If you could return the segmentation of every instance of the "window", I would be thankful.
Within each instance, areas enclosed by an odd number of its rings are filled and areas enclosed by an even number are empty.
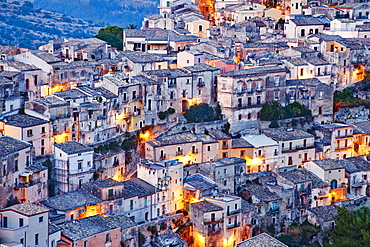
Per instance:
[[[14,170],[17,171],[19,170],[18,165],[18,160],[13,161],[15,162],[14,166]]]
[[[144,197],[144,207],[148,206],[147,205],[147,197]]]
[[[323,91],[319,91],[318,99],[323,99]]]
[[[27,131],[27,136],[29,137],[33,136],[32,131],[32,129],[28,130]]]
[[[108,192],[108,197],[113,197],[114,193],[114,190],[113,189],[109,189]]]
[[[2,224],[3,228],[7,228],[8,226],[8,217],[5,217],[4,215],[3,219],[3,223]]]
[[[227,158],[228,157],[227,152],[223,152],[222,155],[223,158]]]
[[[132,200],[130,200],[130,210],[133,210],[134,201]]]
[[[211,147],[210,144],[207,148],[208,151],[211,151]]]
[[[279,85],[279,77],[277,76],[273,79],[275,79],[275,87],[278,87]]]
[[[43,221],[43,217],[41,217],[43,216],[39,217],[39,223],[42,223]]]
[[[319,114],[322,114],[322,107],[319,107]]]
[[[88,240],[85,240],[84,243],[84,247],[88,247]]]
[[[304,74],[304,69],[302,67],[300,70],[300,76],[303,76]]]
[[[46,133],[46,131],[45,127],[42,127],[41,132],[42,133]]]
[[[244,157],[245,153],[245,151],[243,150],[241,151],[240,152],[240,156],[241,158]]]
[[[24,224],[24,219],[23,218],[19,218],[19,227],[22,227]]]
[[[204,31],[203,30],[203,29],[202,25],[199,25],[198,30],[200,32]]]
[[[107,233],[106,236],[106,242],[111,242],[110,237],[110,233]]]
[[[305,37],[305,30],[303,29],[301,29],[301,37]]]
[[[82,161],[78,161],[78,170],[82,170]]]
[[[39,243],[39,234],[37,234],[39,233],[35,234],[35,245],[38,245]]]
[[[279,100],[279,91],[275,91],[275,95],[274,98],[275,100]]]
[[[223,183],[224,186],[227,186],[227,180],[224,180]]]

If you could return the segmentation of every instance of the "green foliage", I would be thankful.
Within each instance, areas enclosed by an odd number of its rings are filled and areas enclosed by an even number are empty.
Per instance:
[[[118,50],[122,50],[123,46],[123,28],[115,26],[108,26],[104,28],[101,28],[98,33],[95,37],[97,38],[105,41],[113,47],[117,48]]]
[[[221,114],[222,112],[221,107],[219,103],[218,102],[214,110],[215,118],[215,120],[220,120],[221,118]]]
[[[187,109],[183,115],[187,121],[189,123],[193,123],[208,122],[216,120],[218,118],[215,116],[215,112],[214,109],[207,104],[198,104],[200,105],[195,105],[191,106],[188,110]]]
[[[161,110],[158,114],[158,117],[162,120],[166,119],[168,115],[168,112],[166,111],[162,112]]]
[[[126,151],[132,150],[136,148],[138,144],[138,139],[136,135],[134,135],[129,138],[124,140],[121,145],[121,148]]]
[[[276,101],[269,101],[264,104],[261,110],[261,114],[260,119],[263,121],[268,121],[279,120],[289,118],[303,117],[312,116],[312,114],[310,110],[306,109],[304,105],[302,105],[297,102],[284,106],[286,107],[281,106],[280,102]]]
[[[130,24],[125,28],[128,29],[137,29],[138,28],[137,25],[130,23],[132,24]]]
[[[151,235],[156,235],[158,233],[158,229],[157,229],[156,225],[151,225],[153,226],[148,226],[147,229],[149,231],[153,234]]]
[[[109,143],[104,145],[101,145],[96,148],[94,148],[94,152],[99,153],[106,154],[110,152],[117,152],[121,150],[121,149],[117,142],[113,141]]]
[[[277,239],[290,247],[300,247],[300,245],[294,240],[292,236],[288,235],[281,235],[277,237]]]
[[[326,244],[326,246],[339,247],[355,247],[370,246],[370,211],[368,207],[363,207],[357,210],[349,212],[345,207],[339,207],[337,210],[337,214],[334,218],[335,224],[335,228],[327,234],[329,234],[330,244]]]
[[[56,195],[55,190],[57,181],[53,177],[53,165],[51,160],[49,159],[42,163],[42,165],[48,168],[48,178],[49,182],[48,187],[49,193],[49,197],[52,197]]]
[[[143,246],[145,243],[146,242],[146,238],[144,234],[142,234],[139,230],[138,235],[138,240],[139,244],[138,242],[139,247]]]
[[[170,109],[169,107],[167,111],[169,115],[170,114],[171,115],[175,113],[175,109],[170,107]]]
[[[221,128],[221,131],[224,132],[224,133],[229,135],[230,134],[229,130],[230,132],[230,128],[231,126],[229,122],[225,123]]]
[[[94,37],[97,38],[107,42],[107,43],[113,47],[117,48],[118,50],[122,50],[123,46],[123,44],[122,40],[121,40],[114,35],[112,34],[108,34],[102,33],[104,34],[99,34]]]
[[[277,121],[275,120],[274,120],[269,124],[269,128],[279,128],[280,127]]]

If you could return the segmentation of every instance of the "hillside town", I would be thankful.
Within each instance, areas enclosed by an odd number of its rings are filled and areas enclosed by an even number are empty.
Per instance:
[[[99,38],[51,40],[35,50],[10,46],[0,46],[0,247],[142,247],[244,247],[329,246],[333,241],[330,234],[336,227],[338,210],[354,211],[369,206],[370,183],[370,3],[356,0],[280,0],[159,0],[158,13],[144,18],[141,29],[123,29],[123,48],[117,49]]]

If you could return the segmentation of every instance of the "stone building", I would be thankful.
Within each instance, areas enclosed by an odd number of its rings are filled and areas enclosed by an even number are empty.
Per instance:
[[[218,92],[217,97],[221,107],[224,119],[228,119],[231,126],[231,131],[235,133],[241,130],[252,123],[258,121],[263,104],[268,100],[266,96],[268,87],[279,87],[281,83],[285,82],[285,78],[286,72],[284,67],[274,66],[264,66],[262,67],[257,67],[227,72],[218,76],[217,87]]]
[[[81,188],[82,184],[92,180],[94,171],[93,168],[93,149],[75,141],[66,142],[55,144],[53,147],[54,160],[53,162],[54,172],[53,176],[57,181],[56,189],[56,193],[61,193],[71,191],[76,189]]]

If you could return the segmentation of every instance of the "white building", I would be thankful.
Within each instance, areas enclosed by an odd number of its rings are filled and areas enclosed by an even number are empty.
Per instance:
[[[293,166],[297,166],[301,165],[306,162],[315,158],[314,136],[302,130],[296,130],[292,131],[287,131],[275,133],[264,133],[268,136],[274,140],[279,143],[279,156],[278,167]]]
[[[279,167],[278,160],[279,162],[279,144],[275,141],[269,137],[263,134],[259,135],[245,135],[241,137],[252,145],[254,149],[252,157],[247,158],[246,173],[253,173],[257,172],[266,171]]]
[[[39,206],[28,203],[23,204],[19,204],[0,210],[0,218],[1,222],[0,235],[1,241],[4,243],[10,242],[14,242],[22,244],[22,246],[33,247],[49,247],[48,242],[49,210]]]
[[[74,141],[66,142],[53,145],[54,161],[54,175],[57,182],[57,193],[62,192],[66,192],[74,190],[80,188],[83,183],[87,182],[92,180],[93,176],[93,149]]]

